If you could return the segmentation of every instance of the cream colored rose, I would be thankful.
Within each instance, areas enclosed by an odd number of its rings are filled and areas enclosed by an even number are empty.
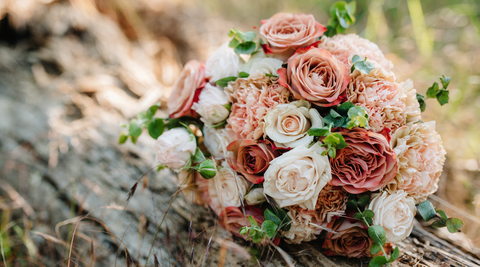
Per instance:
[[[217,159],[225,159],[233,153],[227,150],[227,147],[233,140],[227,132],[227,130],[225,129],[212,128],[204,125],[204,144],[210,153]]]
[[[226,161],[223,161],[215,177],[212,180],[215,182],[209,184],[209,192],[215,191],[218,197],[219,202],[221,203],[224,208],[231,206],[239,207],[240,206],[249,187],[249,183],[243,176],[239,175],[230,167]]]
[[[245,195],[245,200],[248,205],[257,205],[266,201],[263,188],[253,188],[255,189],[250,190],[246,196]]]
[[[157,140],[155,144],[154,149],[156,157],[156,162],[169,168],[177,171],[186,165],[186,164],[194,153],[197,147],[195,137],[191,134],[184,128],[175,128],[170,130],[163,133]]]
[[[229,42],[225,43],[216,50],[205,63],[205,76],[210,79],[210,82],[214,82],[217,80],[227,77],[234,76],[238,76],[239,70],[242,64],[243,64],[243,60],[235,53],[233,49],[229,47],[227,43]]]
[[[223,89],[217,87],[207,83],[205,87],[202,91],[199,96],[199,101],[193,104],[192,109],[196,111],[201,117],[201,120],[207,125],[212,125],[217,124],[225,120],[228,116],[230,112],[225,106],[229,103],[228,98]]]
[[[305,100],[300,100],[287,104],[281,104],[276,106],[267,113],[264,119],[265,122],[264,129],[265,134],[273,140],[277,146],[288,147],[295,147],[310,143],[313,139],[313,136],[309,136],[307,133],[310,128],[318,128],[323,127],[323,119],[316,109],[310,108],[310,104]]]
[[[388,186],[388,189],[393,192],[397,190],[403,190],[415,199],[416,203],[422,202],[430,195],[437,191],[438,187],[438,182],[442,171],[446,153],[443,147],[441,137],[435,130],[435,121],[423,123],[417,123],[399,128],[392,136],[391,145],[394,151],[397,155],[399,169],[396,176]]]
[[[269,167],[264,175],[264,193],[274,199],[280,207],[298,205],[304,209],[314,210],[319,194],[322,189],[331,179],[331,171],[329,161],[327,156],[320,155],[325,149],[317,143],[310,148],[305,145],[296,147],[271,161]]]
[[[249,59],[247,63],[242,66],[240,70],[241,71],[248,73],[251,75],[257,72],[264,74],[268,74],[277,75],[277,70],[281,68],[283,63],[282,61],[274,58],[270,58],[266,57],[264,52],[262,51],[256,53]]]
[[[292,209],[286,214],[290,217],[291,225],[289,231],[282,232],[288,243],[292,243],[299,244],[302,242],[307,242],[313,240],[317,238],[316,236],[320,234],[323,228],[322,223],[315,221],[315,218],[312,213],[305,212],[300,209],[296,208],[297,209]]]
[[[373,198],[368,207],[371,210],[375,213],[372,224],[381,226],[386,230],[386,242],[398,242],[405,239],[412,232],[416,208],[414,199],[402,190],[391,194],[385,191],[380,194],[374,194]]]

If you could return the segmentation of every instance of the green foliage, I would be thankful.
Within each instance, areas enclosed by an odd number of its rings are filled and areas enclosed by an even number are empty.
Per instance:
[[[264,222],[259,227],[256,220],[249,214],[248,220],[251,226],[246,226],[239,229],[240,235],[248,235],[247,240],[251,238],[253,243],[260,243],[266,235],[271,238],[277,237],[277,230],[281,230],[288,231],[290,228],[290,220],[287,215],[285,211],[281,209],[274,209],[274,212],[267,208],[264,213]]]
[[[330,15],[331,17],[329,21],[329,25],[326,26],[327,30],[325,34],[326,36],[330,37],[336,34],[344,34],[346,29],[355,23],[356,20],[354,15],[356,11],[356,2],[354,1],[347,3],[344,1],[340,1],[335,3],[334,3],[330,9]]]
[[[326,125],[331,125],[331,127],[341,127],[351,129],[354,127],[361,127],[369,130],[368,120],[369,121],[368,115],[365,108],[357,106],[350,102],[344,102],[335,109],[337,110],[331,109],[329,114],[323,118]]]
[[[231,28],[229,34],[227,35],[233,39],[229,42],[229,47],[233,48],[236,54],[251,54],[255,52],[259,49],[260,46],[258,42],[253,41],[256,35],[255,33],[251,31],[247,32],[243,32],[235,28]]]
[[[206,159],[202,151],[197,147],[194,155],[193,156],[193,160],[191,160],[195,163],[199,163],[205,161]]]
[[[464,224],[462,220],[458,218],[449,218],[444,211],[439,209],[435,210],[432,203],[428,200],[421,203],[416,207],[418,211],[424,220],[427,222],[437,217],[437,220],[430,224],[431,227],[436,228],[440,228],[447,227],[447,229],[450,233],[454,233],[461,232],[461,228]]]
[[[159,118],[156,118],[152,120],[151,121],[148,125],[148,131],[150,136],[154,139],[156,139],[163,133],[164,129],[164,124],[163,120]]]
[[[216,84],[222,87],[226,87],[230,81],[234,81],[238,78],[237,77],[231,76],[230,77],[226,77],[215,81]]]
[[[264,213],[264,218],[271,221],[276,224],[279,229],[286,231],[290,230],[291,226],[290,219],[287,214],[284,210],[279,208],[275,209],[274,210],[273,208],[274,212],[267,208]]]
[[[375,67],[372,62],[368,62],[366,56],[363,60],[360,56],[356,55],[354,55],[352,58],[352,62],[353,64],[351,68],[351,72],[353,72],[355,69],[363,73],[368,75],[369,74],[371,70],[375,69]]]
[[[449,101],[449,92],[447,89],[451,80],[451,77],[447,77],[443,75],[440,77],[440,81],[442,85],[441,89],[436,81],[430,88],[428,88],[426,97],[429,98],[436,98],[440,105],[444,105],[448,103]],[[419,102],[421,111],[423,112],[425,110],[426,106],[425,102],[425,98],[423,95],[417,94],[417,101]]]

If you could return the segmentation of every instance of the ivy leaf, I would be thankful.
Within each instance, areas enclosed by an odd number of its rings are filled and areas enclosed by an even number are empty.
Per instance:
[[[230,81],[234,81],[238,78],[237,77],[231,76],[230,77],[226,77],[218,80],[214,82],[218,85],[222,87],[226,87]]]
[[[443,74],[440,78],[441,84],[442,82],[443,89],[445,89],[446,90],[449,85],[450,81],[451,81],[451,77],[447,77],[444,75]]]
[[[275,236],[276,232],[276,231],[278,227],[273,221],[269,220],[265,220],[262,224],[262,228],[266,233],[269,238],[273,238]]]
[[[380,267],[387,263],[388,260],[383,256],[376,256],[371,261],[370,260],[369,267]]]
[[[307,133],[308,135],[313,136],[323,136],[327,135],[330,131],[330,129],[325,127],[321,127],[323,128],[310,128]]]
[[[378,244],[372,244],[370,251],[372,255],[374,255],[378,253],[382,250],[382,246]]]
[[[358,204],[360,207],[364,207],[369,204],[371,198],[370,195],[366,195],[361,197],[360,197],[358,201]]]
[[[264,213],[264,216],[265,220],[269,220],[273,222],[278,226],[280,226],[282,222],[271,210],[267,209],[266,209]]]
[[[436,210],[439,215],[444,219],[447,220],[448,218],[448,217],[444,211],[439,209],[437,210]]]
[[[442,106],[448,103],[449,101],[449,91],[445,90],[442,89],[438,95],[437,93],[437,97],[436,95],[438,101]]]
[[[447,220],[445,219],[441,219],[436,221],[429,225],[432,227],[435,228],[441,228],[446,227],[447,223]]]
[[[244,42],[238,45],[234,50],[236,54],[251,54],[256,51],[257,44],[256,43],[252,41],[247,41],[249,42]]]
[[[437,82],[433,82],[435,83],[429,88],[428,89],[426,94],[427,98],[434,98],[440,93],[440,89]]]
[[[463,225],[463,221],[461,219],[455,218],[451,218],[447,220],[446,224],[447,228],[450,233],[456,233],[462,231],[460,230]]]
[[[129,134],[130,136],[138,138],[141,134],[142,133],[142,129],[139,127],[138,122],[136,119],[132,119],[130,122],[129,129]]]
[[[126,134],[122,132],[119,138],[119,144],[123,144],[127,141],[128,137],[128,135],[126,135]]]
[[[160,136],[161,136],[164,130],[164,124],[163,120],[159,118],[156,118],[150,122],[148,126],[148,130],[149,134],[152,138],[156,140]]]
[[[420,107],[421,112],[424,112],[426,108],[425,97],[422,95],[417,93],[416,96],[418,102]]]
[[[375,242],[373,243],[379,244],[383,246],[385,244],[386,240],[386,233],[384,228],[378,225],[373,225],[368,228],[368,233],[370,237]]]
[[[431,202],[427,200],[419,204],[417,208],[418,211],[424,220],[427,222],[436,217],[436,212]]]

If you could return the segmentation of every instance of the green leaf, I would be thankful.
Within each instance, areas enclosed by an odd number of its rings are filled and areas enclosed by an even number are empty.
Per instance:
[[[347,123],[346,127],[347,129],[351,129],[355,127],[362,127],[368,129],[369,127],[368,123],[368,119],[364,116],[354,116],[356,117],[352,117]]]
[[[440,78],[441,84],[442,82],[443,89],[445,89],[446,90],[449,85],[450,81],[451,81],[451,77],[447,77],[443,75]]]
[[[231,110],[232,103],[230,101],[228,104],[223,105],[228,111],[232,111]]]
[[[248,216],[248,220],[250,223],[251,227],[258,227],[258,224],[256,220],[250,215]]]
[[[362,117],[366,115],[366,110],[362,107],[358,106],[354,106],[350,108],[347,113],[348,117],[351,118],[359,116],[363,116]]]
[[[141,124],[149,119],[147,117],[147,112],[145,111],[141,112],[140,111],[137,115],[138,123]]]
[[[148,130],[149,134],[152,138],[156,140],[160,136],[161,136],[164,131],[164,124],[163,120],[159,118],[154,118],[156,119],[152,120],[148,126]]]
[[[252,237],[252,242],[256,243],[260,243],[263,239],[265,235],[266,234],[259,231],[256,231]]]
[[[327,30],[324,34],[325,36],[330,37],[334,36],[336,33],[336,26],[331,25],[327,25],[326,28]]]
[[[157,111],[159,107],[159,103],[158,105],[154,105],[148,108],[148,110],[146,112],[146,117],[149,119],[153,119],[153,117]]]
[[[249,73],[243,72],[243,71],[239,73],[239,78],[245,78],[249,77]]]
[[[217,124],[216,124],[209,126],[212,128],[219,128],[227,124],[227,121],[225,120]]]
[[[372,255],[374,255],[378,253],[382,250],[382,246],[378,244],[372,244],[370,251]]]
[[[142,131],[143,130],[139,127],[138,122],[136,119],[132,119],[130,122],[129,129],[129,135],[133,137],[139,137],[141,135]]]
[[[330,131],[330,129],[326,127],[321,127],[323,128],[310,128],[307,133],[308,135],[313,136],[323,136],[327,135]]]
[[[386,240],[386,233],[384,228],[378,225],[373,225],[368,228],[368,233],[370,237],[373,241],[374,243],[379,244],[383,246],[385,244]]]
[[[448,103],[449,101],[449,91],[445,90],[442,89],[438,95],[436,96],[438,101],[442,106]]]
[[[355,200],[351,200],[346,203],[347,207],[353,209],[357,209],[357,202]]]
[[[447,223],[447,220],[445,219],[440,219],[436,221],[429,225],[432,227],[435,228],[441,228],[446,227]]]
[[[399,248],[397,247],[396,246],[392,253],[389,261],[392,262],[397,259],[398,259],[399,255]]]
[[[330,112],[330,116],[332,116],[334,118],[338,118],[343,117],[333,109],[331,109]]]
[[[245,235],[248,234],[248,230],[247,226],[243,226],[245,227],[241,227],[239,230],[239,234],[241,235]]]
[[[257,45],[256,43],[252,41],[248,41],[240,44],[234,49],[235,53],[240,54],[251,54],[256,51],[256,47]]]
[[[130,136],[131,140],[133,144],[137,144],[136,143],[138,139],[138,137],[134,136]]]
[[[280,228],[285,231],[289,231],[291,227],[290,218],[287,213],[283,209],[279,208],[278,208],[274,210],[274,212],[276,215],[281,221],[283,226]]]
[[[276,231],[278,227],[273,221],[269,220],[265,220],[262,224],[262,228],[266,233],[269,238],[273,238],[275,236],[276,232]]]
[[[365,219],[365,221],[369,224],[367,225],[372,225],[373,223],[373,219],[368,217],[363,218]]]
[[[373,214],[375,213],[371,210],[368,209],[363,212],[363,217],[367,218],[371,218],[373,219],[375,214]]]
[[[361,213],[356,213],[353,215],[353,219],[354,218],[357,220],[362,221],[363,219],[363,214]]]
[[[215,165],[212,160],[208,159],[206,159],[196,166],[194,168],[196,171],[200,173],[203,178],[208,179],[215,177],[216,173],[216,169]]]
[[[376,256],[371,261],[370,260],[369,267],[380,267],[387,263],[388,260],[383,256]]]
[[[123,144],[127,141],[128,137],[128,135],[126,135],[126,134],[122,132],[119,138],[119,144]]]
[[[463,225],[464,224],[462,220],[457,218],[451,218],[447,220],[446,224],[447,228],[450,233],[456,233],[462,231],[460,230]]]
[[[362,59],[364,60],[359,60],[357,59],[353,64],[352,69],[353,67],[357,70],[363,73],[368,74],[369,74],[371,70],[375,69],[375,67],[373,63],[367,61],[367,58]],[[352,57],[352,61],[353,63],[353,59]]]
[[[218,80],[214,82],[218,85],[222,87],[226,87],[230,81],[234,81],[238,78],[237,77],[231,76],[230,77],[226,77]]]
[[[279,76],[274,74],[266,73],[265,76],[270,77],[279,77]]]
[[[436,210],[439,215],[444,219],[446,219],[444,220],[448,219],[448,217],[444,211],[439,209]]]
[[[206,159],[202,151],[197,147],[195,153],[193,157],[193,162],[195,163],[199,163],[205,161]]]
[[[433,82],[435,83],[429,88],[428,89],[426,94],[427,98],[434,98],[440,93],[440,89],[437,82]]]
[[[427,200],[419,204],[417,208],[418,211],[424,220],[427,222],[436,217],[436,212],[431,202]]]
[[[366,195],[361,197],[360,197],[358,201],[358,204],[360,207],[364,207],[368,205],[370,201],[370,195]]]
[[[324,121],[326,125],[332,125],[332,127],[339,127],[343,125],[345,121],[345,118],[341,117],[335,118],[333,118],[330,114],[325,117],[324,116]]]
[[[267,209],[266,209],[264,213],[264,216],[265,220],[269,220],[273,222],[278,226],[279,226],[283,223],[282,222],[278,216],[274,214],[271,210]]]
[[[348,111],[355,106],[352,102],[345,102],[343,103],[337,107],[337,112],[341,114],[342,116],[346,116],[348,115]]]
[[[425,97],[422,95],[417,93],[416,96],[417,100],[419,103],[420,108],[421,112],[424,112],[426,108]]]
[[[229,47],[233,48],[237,47],[240,43],[240,41],[238,39],[234,38],[230,41],[229,46]]]
[[[254,39],[256,35],[253,31],[243,32],[239,31],[238,37],[244,42],[249,42],[254,40],[252,39]]]

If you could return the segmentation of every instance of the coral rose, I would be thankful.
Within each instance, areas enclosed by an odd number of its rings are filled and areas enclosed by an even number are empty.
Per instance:
[[[239,233],[239,229],[245,226],[250,226],[248,219],[249,216],[252,216],[256,220],[258,225],[262,224],[264,220],[263,213],[264,213],[264,209],[258,207],[252,206],[245,206],[245,215],[238,207],[230,206],[222,210],[219,217],[219,224],[223,227],[228,231],[232,232],[234,235],[245,238],[247,237],[246,235],[242,236]]]
[[[305,47],[315,42],[318,37],[322,36],[326,29],[326,27],[316,21],[313,15],[284,13],[277,13],[269,19],[261,21],[262,25],[260,28],[260,34],[266,38],[268,46],[267,50],[274,53],[290,52],[290,55],[294,53],[294,50],[301,47]]]
[[[333,224],[338,225],[332,229],[336,232],[329,235],[322,246],[327,250],[325,254],[329,256],[339,255],[351,258],[367,257],[371,257],[370,249],[373,242],[369,237],[366,227],[362,222],[358,221],[353,224],[346,219],[340,219]]]
[[[229,165],[236,171],[244,175],[246,179],[255,184],[262,183],[264,179],[263,174],[266,171],[271,160],[275,159],[274,152],[274,146],[269,141],[256,143],[256,142],[249,140],[240,140],[242,139],[234,141],[228,145],[227,150],[232,152],[233,156],[229,157],[228,160]]]
[[[179,77],[173,85],[171,94],[168,101],[168,113],[171,118],[178,118],[182,116],[191,115],[192,113],[191,108],[193,104],[196,90],[204,87],[206,83],[205,76],[205,69],[203,63],[194,60],[190,60],[192,61],[187,62]]]
[[[300,100],[287,104],[281,104],[276,106],[267,113],[264,118],[264,131],[266,135],[275,142],[275,145],[285,147],[294,147],[308,144],[313,140],[313,136],[308,135],[307,133],[310,128],[320,128],[324,125],[323,120],[318,111],[310,106],[309,102],[304,100]]]
[[[446,153],[443,147],[441,137],[435,130],[435,121],[424,123],[418,123],[399,128],[392,136],[391,144],[398,158],[399,170],[395,178],[387,187],[392,191],[403,190],[415,199],[416,203],[424,201],[429,195],[434,193],[438,188],[438,182],[442,171]]]
[[[388,60],[387,60],[382,52],[376,44],[355,34],[350,34],[346,35],[338,34],[332,37],[323,36],[320,43],[318,45],[319,48],[329,51],[332,55],[350,68],[352,64],[351,60],[354,55],[357,55],[363,58],[367,57],[370,60],[376,61],[380,65],[387,70],[393,69],[393,64]]]
[[[278,70],[280,84],[288,88],[296,99],[305,99],[318,106],[324,107],[328,107],[340,104],[346,100],[346,91],[350,78],[350,72],[346,65],[334,58],[328,51],[317,48],[312,48],[308,49],[300,49],[294,55],[288,59],[288,64],[287,68],[283,68]]]
[[[250,186],[249,182],[242,176],[237,174],[228,164],[226,161],[223,161],[214,178],[209,179],[214,182],[209,184],[209,190],[210,195],[214,191],[216,191],[218,198],[220,202],[223,207],[233,206],[237,207],[241,206],[245,195],[247,191]]]
[[[280,207],[298,205],[304,209],[313,210],[317,201],[319,193],[322,189],[331,179],[331,171],[327,156],[322,156],[321,153],[326,150],[317,143],[311,147],[303,146],[299,146],[287,152],[271,161],[269,167],[264,175],[264,193],[274,199]]]
[[[409,236],[412,231],[413,227],[416,208],[415,207],[415,202],[413,198],[408,196],[406,192],[402,190],[390,194],[385,191],[380,194],[376,194],[372,195],[373,198],[367,208],[371,210],[375,213],[372,224],[382,226],[386,232],[386,242],[397,242],[402,240]]]
[[[236,139],[240,139],[257,140],[263,136],[264,118],[268,111],[276,105],[287,103],[290,93],[285,87],[279,85],[275,80],[270,78],[259,72],[257,72],[246,78],[239,78],[234,83],[230,82],[225,91],[233,104],[230,116],[227,120],[227,128],[232,132]]]
[[[195,152],[197,147],[195,137],[191,134],[184,128],[174,128],[163,133],[157,140],[154,146],[155,155],[156,162],[169,168],[178,171],[185,166]]]
[[[387,140],[383,135],[371,132],[361,128],[354,128],[350,130],[345,128],[337,128],[333,130],[341,134],[348,147],[338,150],[335,158],[330,158],[330,163],[332,170],[332,179],[329,184],[336,186],[341,186],[350,193],[357,194],[367,191],[376,191],[388,184],[395,176],[397,172],[397,159],[395,154]]]

